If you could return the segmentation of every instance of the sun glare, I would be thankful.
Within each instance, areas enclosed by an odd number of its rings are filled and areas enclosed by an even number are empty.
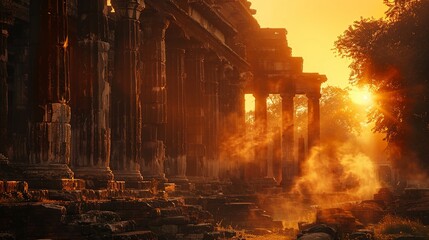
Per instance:
[[[371,92],[368,88],[355,88],[349,91],[350,95],[350,96],[353,102],[354,102],[360,105],[368,106],[372,104],[373,102],[373,96]]]

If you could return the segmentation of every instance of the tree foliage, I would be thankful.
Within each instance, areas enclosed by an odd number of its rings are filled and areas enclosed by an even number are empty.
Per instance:
[[[320,118],[321,122],[321,140],[327,142],[345,142],[354,138],[360,133],[362,121],[365,121],[365,113],[364,109],[353,102],[349,94],[349,89],[345,89],[332,86],[327,86],[321,90],[320,108],[321,116]]]
[[[375,124],[374,131],[384,133],[391,149],[396,149],[397,158],[403,160],[396,163],[406,163],[406,160],[414,160],[421,166],[429,167],[429,85],[429,0],[384,0],[385,4],[389,7],[385,19],[361,19],[348,28],[338,39],[335,43],[338,55],[352,59],[350,81],[354,84],[369,84],[377,94],[377,108],[371,113],[370,118]],[[403,164],[403,168],[411,164]]]

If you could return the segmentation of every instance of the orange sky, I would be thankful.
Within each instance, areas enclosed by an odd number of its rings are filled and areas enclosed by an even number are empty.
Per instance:
[[[288,29],[288,42],[294,56],[300,56],[304,58],[304,72],[316,72],[327,75],[328,79],[327,84],[343,87],[347,86],[348,82],[349,70],[348,68],[349,60],[343,59],[336,57],[333,51],[335,41],[340,34],[342,34],[353,21],[358,20],[362,17],[366,18],[369,17],[379,18],[384,16],[384,13],[387,9],[382,0],[249,0],[253,3],[251,8],[258,10],[255,16],[258,20],[261,27],[284,28]]]

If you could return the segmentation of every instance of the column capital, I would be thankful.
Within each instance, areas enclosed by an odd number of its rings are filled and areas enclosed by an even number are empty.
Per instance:
[[[285,93],[280,93],[281,98],[283,99],[287,99],[292,98],[292,99],[294,98],[296,94],[292,92],[283,92]]]
[[[126,18],[136,20],[140,19],[140,15],[144,8],[145,8],[145,4],[143,0],[112,0],[112,5],[114,8],[117,15],[121,18]]]
[[[318,92],[308,92],[310,93],[306,93],[307,98],[310,99],[317,99],[317,100],[321,98],[321,94]]]
[[[161,32],[166,30],[168,27],[170,23],[170,17],[164,14],[157,12],[152,9],[144,9],[146,10],[142,12],[140,19],[142,29],[146,29],[150,28],[153,31]]]
[[[252,95],[256,98],[254,99],[259,98],[266,98],[270,95],[268,93],[262,92],[254,92]]]

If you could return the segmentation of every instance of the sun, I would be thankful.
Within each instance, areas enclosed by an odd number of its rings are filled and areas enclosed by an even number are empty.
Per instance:
[[[364,87],[362,88],[353,88],[353,89],[349,91],[350,96],[353,102],[354,102],[357,104],[365,106],[368,106],[373,104],[373,96],[371,92],[368,88]]]

